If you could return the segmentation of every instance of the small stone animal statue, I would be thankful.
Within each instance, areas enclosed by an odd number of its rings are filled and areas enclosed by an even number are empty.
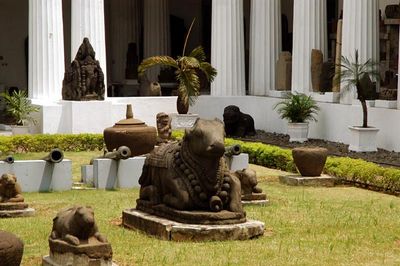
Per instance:
[[[105,89],[104,80],[104,74],[101,68],[99,61],[95,59],[95,52],[88,39],[89,38],[84,38],[83,42],[79,48],[77,55],[66,71],[64,76],[62,92],[62,99],[65,100],[79,101],[96,100],[104,100]]]
[[[171,126],[171,119],[169,115],[163,112],[156,114],[157,129],[158,135],[157,142],[160,143],[168,142],[171,138],[172,131]]]
[[[146,160],[139,182],[141,186],[140,193],[139,205],[140,200],[149,202],[151,205],[164,204],[174,209],[181,210],[201,210],[218,212],[222,210],[227,210],[233,212],[243,213],[241,202],[240,182],[235,176],[230,174],[228,170],[223,156],[225,151],[224,142],[224,126],[221,120],[208,120],[198,119],[192,128],[186,130],[185,135],[182,141],[165,144],[154,150]]]
[[[241,183],[241,187],[242,195],[250,195],[253,193],[262,193],[262,189],[257,187],[258,182],[257,180],[256,173],[254,170],[247,168],[248,169],[239,170],[235,172]]]
[[[225,131],[227,136],[229,137],[233,136],[238,137],[244,137],[250,135],[255,135],[256,133],[254,125],[254,121],[252,117],[248,114],[242,113],[238,107],[234,105],[230,105],[224,108],[223,118],[225,125]]]
[[[103,243],[107,243],[107,239],[102,235],[98,231],[97,226],[95,222],[93,209],[90,207],[75,206],[67,209],[61,210],[53,220],[53,226],[51,236],[50,234],[50,239],[59,239],[76,246],[81,244],[81,240],[86,241],[91,237],[95,237],[99,241]]]
[[[24,246],[24,244],[22,240],[21,240],[13,234],[8,232],[2,231],[0,231],[0,266],[19,266],[21,262],[23,254]]]
[[[22,195],[22,191],[20,186],[17,182],[17,179],[15,175],[6,173],[1,176],[0,183],[0,203],[5,203],[10,202],[15,203],[20,202],[24,202],[24,198]]]

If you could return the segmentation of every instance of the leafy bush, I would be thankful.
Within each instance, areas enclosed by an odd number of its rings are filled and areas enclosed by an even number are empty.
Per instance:
[[[91,151],[100,150],[104,147],[104,142],[102,134],[56,134],[52,135],[48,134],[39,134],[37,135],[30,135],[4,136],[0,136],[0,152],[5,153],[12,152],[16,153],[27,152],[47,152],[56,147],[64,151],[71,151],[75,152],[84,151]]]
[[[6,104],[6,112],[13,117],[16,121],[18,125],[23,125],[27,122],[32,122],[34,125],[36,122],[30,115],[31,113],[38,112],[40,108],[33,106],[28,98],[27,91],[15,91],[11,94],[5,93],[0,94],[3,98]]]
[[[318,106],[314,99],[310,96],[301,93],[295,94],[288,93],[285,99],[276,104],[274,107],[282,119],[287,119],[291,123],[303,123],[312,120],[317,121],[315,117],[319,110]]]

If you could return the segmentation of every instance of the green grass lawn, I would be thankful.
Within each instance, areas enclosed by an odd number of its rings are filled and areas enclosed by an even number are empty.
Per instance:
[[[40,265],[42,256],[49,253],[47,239],[51,231],[52,219],[59,209],[76,204],[91,205],[95,210],[95,215],[100,231],[107,236],[113,247],[114,259],[118,265],[400,265],[400,198],[351,187],[315,188],[290,187],[279,184],[276,177],[277,171],[256,167],[262,181],[260,185],[267,194],[271,204],[263,207],[258,206],[246,207],[247,217],[263,221],[266,226],[265,235],[257,239],[245,241],[194,243],[179,243],[163,241],[120,227],[122,209],[134,207],[138,193],[138,189],[111,191],[76,191],[45,193],[25,193],[26,200],[37,212],[36,217],[0,220],[0,229],[15,233],[25,241],[25,250],[22,265]],[[78,156],[85,162],[93,156],[83,153]]]

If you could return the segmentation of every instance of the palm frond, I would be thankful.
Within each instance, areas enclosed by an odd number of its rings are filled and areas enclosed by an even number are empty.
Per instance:
[[[217,70],[213,67],[212,66],[210,63],[206,62],[201,62],[200,65],[199,69],[206,75],[207,79],[209,82],[213,82],[213,81],[217,74]]]
[[[189,69],[193,69],[201,67],[199,62],[196,58],[187,56],[183,56],[185,57],[180,57],[177,61],[180,69],[184,70]]]
[[[200,80],[195,70],[196,69],[188,69],[190,70],[182,71],[177,71],[177,78],[179,82],[179,87],[178,89],[180,94],[184,100],[188,100],[190,105],[193,105],[199,94],[200,86]]]
[[[176,68],[176,69],[179,68],[177,62],[172,57],[168,56],[155,56],[144,59],[142,62],[138,67],[138,73],[139,75],[143,75],[149,68],[159,65]]]
[[[199,46],[192,50],[192,51],[189,55],[189,57],[193,57],[197,59],[200,62],[204,62],[206,60],[206,56],[204,50],[202,46]]]
[[[312,120],[317,121],[315,116],[318,112],[319,108],[317,104],[312,97],[304,94],[293,94],[289,93],[285,99],[274,106],[278,113],[282,119],[286,119],[293,123],[301,123],[306,122]]]

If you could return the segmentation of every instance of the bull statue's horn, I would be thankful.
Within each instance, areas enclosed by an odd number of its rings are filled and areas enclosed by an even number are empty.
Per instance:
[[[10,164],[14,163],[14,157],[12,155],[8,155],[7,157],[3,159],[3,161]]]
[[[57,148],[53,149],[52,149],[48,155],[41,159],[48,162],[55,163],[59,163],[63,160],[64,156],[64,155],[63,151]]]
[[[235,144],[235,145],[225,147],[225,151],[224,155],[227,157],[232,157],[233,155],[237,155],[241,154],[242,150],[241,151],[241,146],[239,144]]]

